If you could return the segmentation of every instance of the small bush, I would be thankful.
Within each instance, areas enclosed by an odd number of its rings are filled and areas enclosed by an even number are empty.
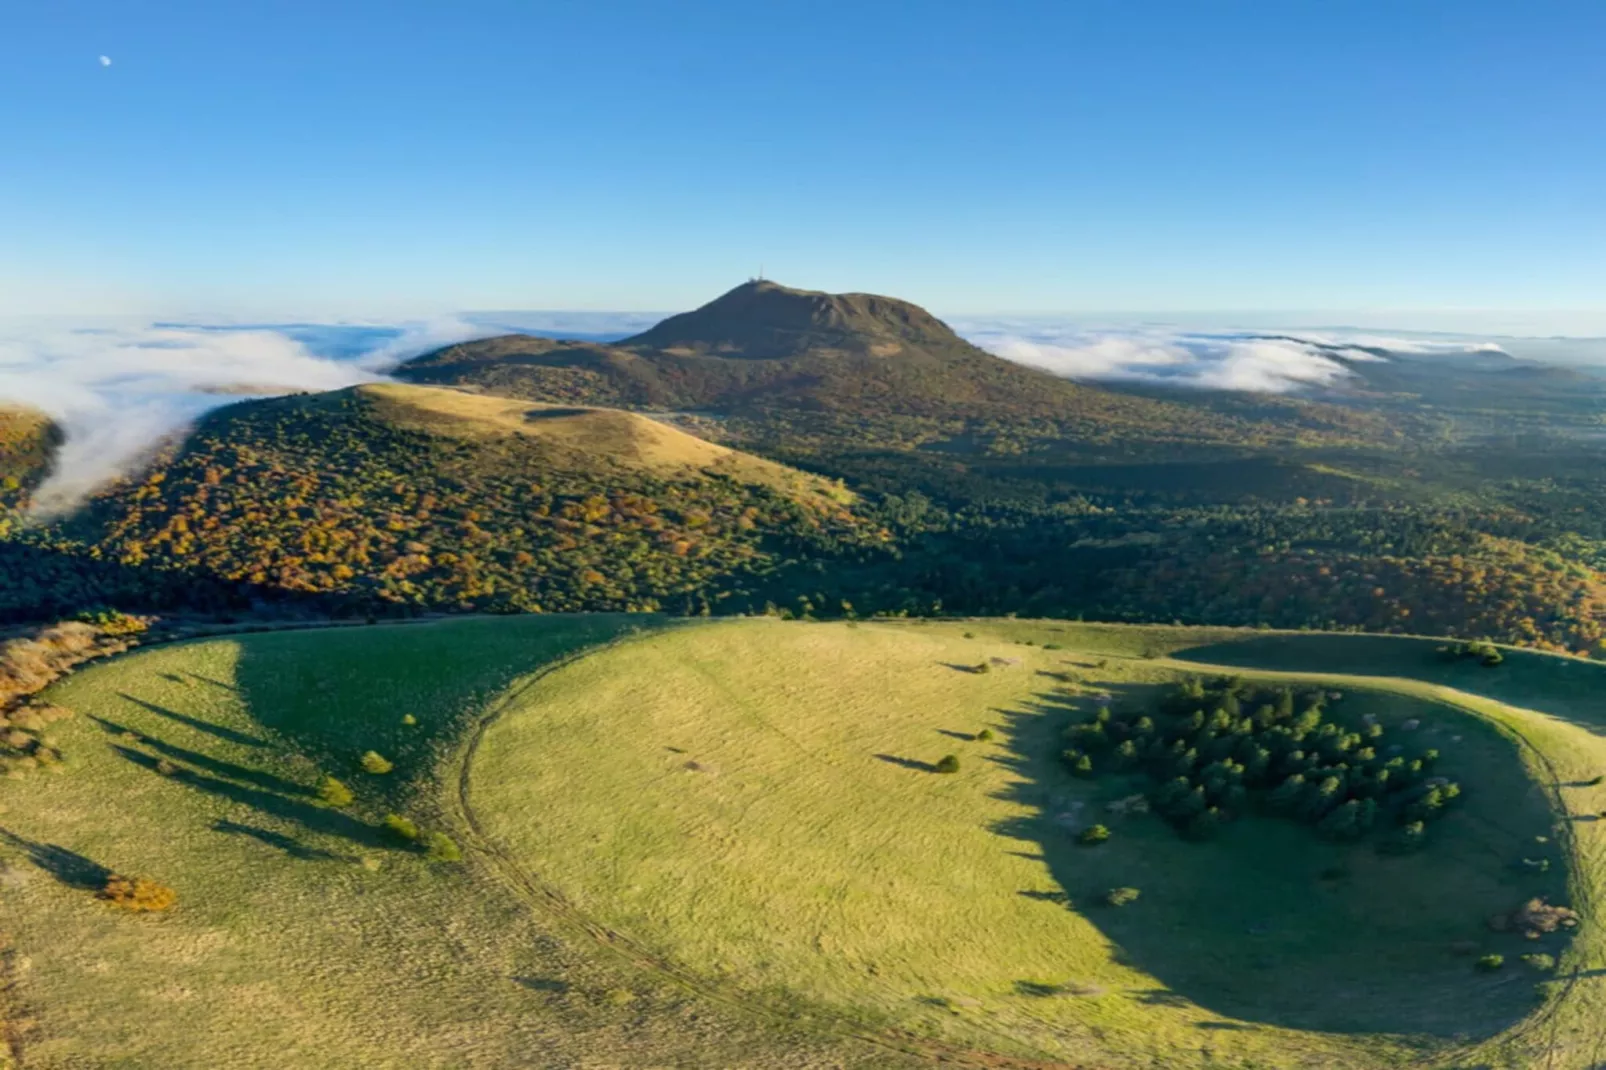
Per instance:
[[[1582,786],[1589,786],[1587,787],[1599,786],[1606,782],[1606,774],[1599,774],[1590,779],[1582,782]]]
[[[994,739],[994,733],[989,729],[984,728],[975,734],[975,740],[979,742],[988,742]]]
[[[978,664],[972,668],[972,672],[978,674],[985,674],[990,672],[990,663],[985,661]]]
[[[405,726],[415,726],[418,722],[414,714],[409,713],[404,715],[400,723]]]
[[[1505,960],[1501,954],[1487,954],[1475,960],[1474,967],[1481,972],[1494,972],[1503,968]]]
[[[417,825],[411,820],[403,816],[395,814],[387,814],[383,820],[383,826],[385,830],[397,838],[410,842],[417,842],[420,836],[420,831]]]
[[[1095,824],[1083,830],[1078,837],[1078,843],[1087,846],[1102,844],[1110,838],[1110,830],[1102,824]]]
[[[959,759],[956,755],[950,754],[941,758],[934,766],[934,771],[938,773],[947,774],[957,773],[960,767],[959,763]]]
[[[133,878],[112,874],[98,893],[98,897],[119,908],[134,912],[157,912],[169,910],[176,903],[176,894],[173,889],[146,878],[138,877]]]
[[[1425,825],[1421,820],[1410,822],[1400,827],[1394,834],[1378,843],[1377,850],[1381,853],[1398,855],[1409,854],[1421,849],[1426,843]]]
[[[968,639],[975,639],[975,633],[969,631],[963,632],[963,638]]]
[[[442,832],[436,831],[427,834],[422,841],[428,858],[433,861],[442,862],[456,862],[461,860],[461,852],[457,844],[449,836]]]
[[[158,760],[154,768],[159,775],[166,777],[171,777],[175,775],[179,772],[179,767],[167,759],[163,758]]]
[[[375,775],[386,775],[394,769],[393,763],[376,752],[371,750],[361,756],[360,763],[365,772]]]
[[[1529,953],[1521,956],[1521,961],[1533,971],[1547,973],[1554,971],[1557,964],[1554,956],[1544,953]]]
[[[340,808],[350,805],[354,800],[354,795],[347,785],[332,776],[326,776],[319,782],[318,797],[324,803],[332,807]]]
[[[1131,887],[1117,887],[1105,892],[1104,901],[1107,905],[1114,907],[1122,907],[1139,900],[1141,893],[1139,889]]]

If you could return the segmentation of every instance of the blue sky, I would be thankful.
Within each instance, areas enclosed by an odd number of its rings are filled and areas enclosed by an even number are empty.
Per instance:
[[[1538,331],[1606,319],[1605,3],[1147,2],[549,3],[0,1],[0,313],[365,316],[480,308],[677,309],[699,303],[758,270],[799,286],[891,292],[947,313],[1293,309],[1389,314],[1446,309],[1446,326],[1496,310],[1524,310]]]

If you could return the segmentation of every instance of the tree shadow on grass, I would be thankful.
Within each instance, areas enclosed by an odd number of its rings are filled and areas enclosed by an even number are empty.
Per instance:
[[[963,742],[976,742],[976,735],[973,733],[944,729],[937,729],[938,734]]]
[[[99,891],[113,874],[112,870],[82,855],[58,845],[41,843],[23,837],[4,829],[0,829],[0,841],[23,851],[30,862],[66,886],[77,889]]]
[[[904,768],[919,772],[936,773],[936,764],[916,759],[883,753],[879,753],[875,755],[878,760]]]
[[[221,833],[249,838],[282,851],[294,858],[305,861],[335,861],[350,862],[355,861],[355,857],[305,845],[287,835],[258,827],[221,818],[212,825],[213,830]]]
[[[602,613],[437,622],[423,625],[340,628],[316,633],[285,633],[242,639],[234,669],[235,688],[253,719],[327,770],[355,769],[362,753],[373,749],[394,763],[394,773],[372,783],[376,791],[399,799],[416,780],[435,773],[442,743],[522,676],[579,650],[648,628],[664,627],[663,619],[642,614]],[[416,722],[404,725],[403,715],[412,715]]]
[[[164,773],[159,767],[160,759],[125,746],[114,745],[112,749],[127,761],[201,792],[251,807],[261,813],[298,824],[311,831],[342,838],[362,846],[373,847],[381,846],[383,841],[376,828],[339,811],[318,806],[302,800],[232,782],[180,766],[170,773]]]
[[[1246,817],[1209,843],[1186,842],[1155,816],[1115,817],[1105,806],[1153,784],[1144,774],[1073,778],[1060,759],[1063,729],[1106,704],[1115,709],[1150,708],[1152,686],[1120,685],[1108,688],[1111,697],[1042,695],[1017,710],[998,710],[1002,748],[988,757],[1017,775],[1000,797],[1021,805],[1020,815],[994,827],[996,833],[1039,850],[1051,884],[1018,892],[1044,910],[1071,909],[1098,928],[1114,946],[1114,961],[1155,978],[1160,986],[1135,994],[1141,1002],[1203,1008],[1226,1019],[1300,1030],[1483,1037],[1498,1033],[1534,1009],[1525,993],[1491,984],[1449,954],[1449,940],[1402,930],[1406,916],[1380,913],[1375,901],[1391,899],[1376,881],[1409,880],[1408,896],[1460,903],[1457,867],[1476,864],[1472,858],[1425,868],[1422,861],[1384,859],[1369,844],[1332,846],[1291,821]],[[1322,885],[1317,873],[1337,860],[1352,860],[1375,882],[1351,888]],[[1076,843],[1079,830],[1102,821],[1114,831],[1110,842],[1093,848]],[[1116,887],[1139,887],[1142,899],[1122,909],[1105,904],[1105,893]],[[1464,935],[1485,937],[1481,908],[1473,906]],[[1487,772],[1485,791],[1508,791]],[[1514,754],[1512,768],[1498,776],[1523,777]],[[1526,889],[1515,887],[1513,907]]]
[[[312,794],[310,789],[270,773],[214,758],[161,740],[96,715],[90,715],[89,719],[110,735],[117,736],[130,735],[168,759],[187,763],[224,778],[253,784],[263,789],[286,795],[307,797]]]
[[[230,743],[258,748],[268,746],[266,742],[246,733],[198,719],[137,698],[125,692],[117,692],[121,698],[147,711]]]

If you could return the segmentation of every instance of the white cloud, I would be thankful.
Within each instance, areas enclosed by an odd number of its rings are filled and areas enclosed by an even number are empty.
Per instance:
[[[246,328],[129,324],[95,327],[0,322],[0,400],[24,403],[50,414],[67,436],[50,477],[37,496],[41,515],[66,512],[97,486],[139,464],[155,445],[206,411],[246,396],[269,396],[302,390],[327,391],[375,379],[408,356],[486,332],[452,319],[392,328]],[[309,342],[345,329],[364,341],[362,349],[321,356]]]
[[[1194,387],[1281,393],[1304,387],[1333,384],[1351,373],[1311,342],[1241,333],[1201,333],[1168,328],[1125,327],[1087,328],[1065,323],[1018,321],[961,321],[956,329],[975,344],[1005,358],[1077,379],[1154,381]],[[1344,353],[1347,358],[1370,359],[1365,353]]]
[[[99,63],[103,68],[112,66],[112,60],[107,55],[100,55],[98,58]]]

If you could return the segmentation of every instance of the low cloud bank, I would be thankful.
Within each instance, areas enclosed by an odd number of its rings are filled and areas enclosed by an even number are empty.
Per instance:
[[[1075,379],[1154,382],[1196,388],[1275,393],[1336,385],[1355,374],[1345,363],[1386,361],[1390,354],[1501,352],[1499,345],[1469,341],[1445,341],[1327,332],[1202,332],[1168,328],[1084,327],[1051,321],[962,319],[954,322],[955,329],[973,343],[1004,358]]]
[[[36,514],[47,517],[68,511],[97,487],[137,466],[156,444],[212,408],[246,397],[337,389],[372,380],[413,354],[489,332],[465,321],[450,319],[398,326],[341,325],[215,326],[180,324],[122,324],[91,327],[31,322],[0,322],[0,402],[22,403],[48,413],[66,433],[52,473],[36,497]]]
[[[279,324],[115,323],[94,326],[0,319],[0,403],[17,402],[40,409],[56,420],[67,436],[51,476],[37,496],[36,512],[46,517],[69,511],[98,486],[137,467],[156,445],[211,409],[243,397],[336,389],[375,380],[410,356],[462,340],[516,331],[607,341],[640,331],[662,317],[649,313],[487,312],[406,324]],[[1063,320],[970,318],[950,321],[961,335],[999,356],[1076,379],[1167,383],[1180,386],[1274,393],[1339,385],[1353,374],[1346,362],[1388,360],[1392,354],[1503,352],[1500,346],[1468,339],[1394,337],[1356,331],[1192,331],[1167,327],[1088,327]]]

